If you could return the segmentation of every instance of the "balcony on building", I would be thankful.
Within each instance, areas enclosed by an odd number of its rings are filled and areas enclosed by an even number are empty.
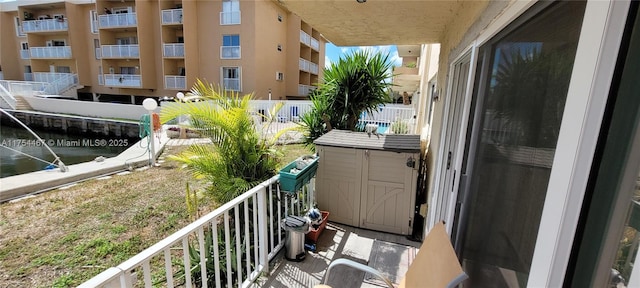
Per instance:
[[[315,86],[300,84],[298,86],[298,94],[301,96],[308,96],[309,94],[310,93],[316,89],[316,87]]]
[[[20,50],[21,59],[30,59],[30,51],[28,50]]]
[[[309,72],[309,66],[310,62],[302,58],[299,58],[299,70],[307,72]]]
[[[299,69],[302,71],[317,75],[319,71],[319,67],[317,64],[302,58],[299,58]]]
[[[186,76],[172,75],[165,75],[165,89],[174,90],[185,90],[187,89],[186,80]]]
[[[104,77],[104,85],[112,87],[122,87],[141,88],[142,86],[141,79],[141,75],[129,74],[105,74]]]
[[[240,59],[241,57],[241,47],[239,46],[221,46],[220,54],[220,58],[223,59]]]
[[[319,51],[319,41],[312,37],[310,37],[310,47],[315,50],[318,51]]]
[[[47,32],[51,32],[68,31],[68,22],[66,18],[56,18],[54,19],[29,20],[22,21],[22,26],[23,32],[28,33]]]
[[[137,26],[137,18],[136,13],[122,13],[118,14],[113,14],[99,15],[98,19],[100,29],[109,28],[132,27]]]
[[[308,46],[310,46],[311,40],[312,37],[304,31],[300,30],[300,43],[302,43]]]
[[[30,55],[31,59],[68,59],[72,58],[71,46],[51,46],[49,47],[31,47],[29,51],[30,51]]]
[[[24,81],[34,81],[33,73],[24,73]]]
[[[135,45],[130,44],[128,45],[101,45],[101,55],[102,59],[106,59],[125,58],[125,59],[132,58],[139,58],[140,56],[139,45],[135,44]]]
[[[406,66],[402,66],[394,67],[393,72],[394,74],[409,75],[419,75],[419,70],[416,66],[415,68],[415,64],[407,64]]]
[[[166,58],[184,58],[185,54],[184,45],[184,43],[164,43],[163,46],[163,56]]]
[[[48,83],[59,81],[59,80],[71,77],[73,74],[69,73],[49,72],[34,72],[32,73],[33,77],[33,81],[37,82],[41,82]]]
[[[182,24],[183,18],[183,9],[170,9],[166,10],[162,10],[162,24],[165,25],[173,25]]]
[[[220,12],[220,25],[234,25],[241,24],[241,12],[239,11],[231,11],[229,12]]]

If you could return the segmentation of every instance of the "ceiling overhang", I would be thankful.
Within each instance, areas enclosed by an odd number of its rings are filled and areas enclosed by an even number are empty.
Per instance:
[[[440,42],[446,27],[455,20],[456,16],[463,5],[463,1],[443,0],[367,0],[363,3],[353,0],[274,0],[319,31],[328,40],[338,46],[404,45],[434,43]]]

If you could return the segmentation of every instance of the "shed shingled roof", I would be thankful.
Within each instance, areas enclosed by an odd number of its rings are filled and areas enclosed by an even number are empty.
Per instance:
[[[420,152],[420,135],[392,134],[370,134],[363,132],[356,132],[341,130],[333,130],[313,141],[316,145],[362,149],[379,150],[401,152]]]

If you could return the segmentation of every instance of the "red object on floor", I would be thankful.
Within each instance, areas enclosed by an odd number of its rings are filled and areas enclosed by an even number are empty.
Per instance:
[[[306,234],[306,239],[312,241],[313,243],[317,243],[317,241],[322,231],[325,229],[328,219],[330,213],[327,211],[321,211],[322,219],[322,221],[318,228],[313,228],[312,226],[310,230],[311,231]]]

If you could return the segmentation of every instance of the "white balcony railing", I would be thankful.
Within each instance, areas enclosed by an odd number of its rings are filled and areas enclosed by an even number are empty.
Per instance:
[[[68,59],[72,57],[71,46],[53,46],[51,47],[31,47],[29,51],[30,51],[30,55],[32,59]]]
[[[103,74],[98,74],[98,84],[100,85],[104,85],[104,78]]]
[[[63,73],[43,72],[34,72],[33,75],[34,81],[39,82],[51,83],[63,78],[67,77],[71,73]]]
[[[162,23],[163,25],[176,24],[181,24],[183,20],[183,10],[181,9],[171,9],[169,10],[162,10]]]
[[[230,12],[220,12],[220,25],[232,25],[241,24],[241,12],[239,11],[232,11]]]
[[[307,45],[308,46],[310,46],[310,42],[311,36],[305,32],[301,30],[300,31],[300,42]]]
[[[30,59],[30,51],[28,50],[20,50],[21,59]]]
[[[24,73],[24,80],[27,81],[32,81],[34,80],[33,76],[33,73]]]
[[[139,49],[139,45],[102,45],[101,48],[102,59],[117,58],[139,58],[140,54]]]
[[[140,287],[163,286],[172,287],[179,276],[185,287],[193,287],[193,278],[198,277],[201,284],[211,283],[216,287],[247,287],[263,273],[267,273],[269,269],[269,262],[279,251],[284,246],[285,234],[280,222],[288,215],[298,215],[313,201],[313,182],[307,186],[310,192],[302,199],[283,197],[276,185],[280,175],[276,175],[232,200],[119,265],[108,269],[78,287]],[[162,283],[152,281],[152,273],[158,269],[164,270]],[[192,249],[203,251],[211,244],[211,249],[206,253],[191,254]],[[193,275],[194,267],[202,267],[197,275]],[[207,269],[209,263],[213,269]],[[207,243],[207,239],[215,239]]]
[[[63,19],[55,19],[33,20],[22,21],[22,28],[25,33],[34,32],[43,32],[64,31],[68,31],[68,23],[67,19],[61,18]]]
[[[118,87],[138,87],[138,88],[142,87],[141,80],[141,75],[125,74],[107,74],[103,76],[105,80],[104,83],[105,86]]]
[[[223,87],[225,90],[236,91],[240,91],[240,79],[238,78],[223,78]]]
[[[316,75],[319,73],[319,68],[318,64],[317,64],[310,62],[309,63],[309,72]]]
[[[33,72],[33,80],[38,83],[44,83],[44,87],[33,87],[34,94],[51,95],[57,95],[61,94],[70,89],[78,85],[78,79],[77,74],[67,73],[36,72]]]
[[[299,69],[302,71],[309,72],[309,62],[306,60],[302,58],[299,58]]]
[[[186,90],[187,87],[186,82],[186,78],[187,77],[183,76],[165,75],[165,89],[180,90]]]
[[[319,41],[312,37],[310,39],[310,47],[315,50],[318,51],[319,51]]]
[[[300,84],[298,86],[298,92],[300,96],[305,96],[309,95],[310,92],[316,89],[316,87],[315,86]]]
[[[223,59],[240,59],[241,57],[241,47],[239,46],[221,46],[220,49],[220,58]]]
[[[184,43],[167,43],[163,44],[163,56],[166,57],[184,57],[185,55],[184,47]]]
[[[121,14],[115,14],[99,15],[99,22],[100,28],[105,28],[126,27],[137,26],[137,20],[136,13],[125,13]]]
[[[102,59],[102,53],[101,48],[95,48],[95,58],[98,59]]]

